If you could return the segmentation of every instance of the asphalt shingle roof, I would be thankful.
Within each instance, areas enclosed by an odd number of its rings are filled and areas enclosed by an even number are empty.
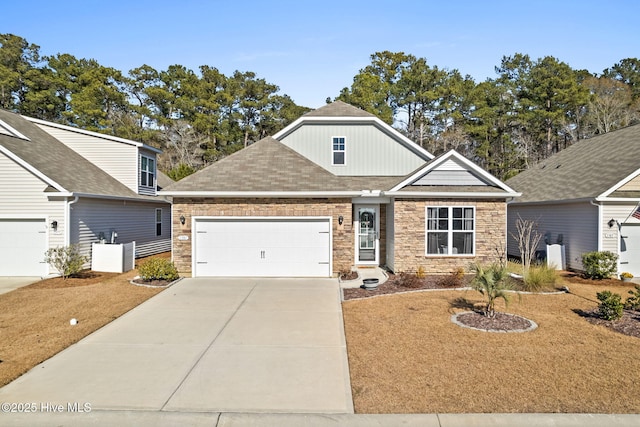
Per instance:
[[[254,192],[295,192],[318,191],[357,191],[365,189],[379,190],[389,188],[401,178],[396,176],[373,177],[369,176],[340,177],[333,174],[271,137],[267,137],[165,188],[168,191],[231,191]]]
[[[517,199],[515,203],[595,198],[605,192],[640,168],[640,125],[636,125],[580,141],[527,170],[508,180],[506,184],[523,193],[521,198]]]
[[[375,118],[375,115],[356,107],[341,101],[335,101],[319,108],[306,113],[303,117],[364,117]]]
[[[49,134],[19,115],[5,110],[0,110],[0,119],[30,140],[27,140],[0,133],[0,145],[7,149],[69,192],[143,199],[149,199],[153,197],[139,195]]]

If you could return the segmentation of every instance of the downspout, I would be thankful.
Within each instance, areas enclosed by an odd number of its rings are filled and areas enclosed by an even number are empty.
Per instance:
[[[71,205],[75,203],[79,200],[79,196],[76,195],[72,201],[68,201],[65,211],[65,246],[69,246],[70,244],[70,234],[71,230],[70,223],[70,217]]]
[[[602,238],[602,220],[603,222],[602,205],[599,203],[594,203],[594,200],[590,200],[590,204],[597,207],[598,209],[598,222],[597,231],[598,235],[597,244],[597,251],[602,251],[602,247],[603,243]]]

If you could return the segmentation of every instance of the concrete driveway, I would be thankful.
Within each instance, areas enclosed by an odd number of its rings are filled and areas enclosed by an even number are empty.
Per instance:
[[[347,358],[338,283],[332,279],[193,279],[184,279],[93,334],[36,367],[0,390],[0,402],[45,402],[52,405],[89,404],[92,410],[130,410],[194,412],[353,413]]]
[[[23,287],[41,280],[43,280],[39,277],[0,277],[0,294],[7,293],[21,287]]]

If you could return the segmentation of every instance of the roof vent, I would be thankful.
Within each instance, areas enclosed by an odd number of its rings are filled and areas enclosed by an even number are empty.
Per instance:
[[[562,165],[558,164],[555,169],[557,169],[561,167],[561,166]]]

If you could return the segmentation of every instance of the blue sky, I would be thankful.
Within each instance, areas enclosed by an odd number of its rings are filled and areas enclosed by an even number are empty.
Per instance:
[[[534,59],[551,55],[575,68],[598,73],[627,57],[640,58],[640,31],[637,24],[640,8],[638,0],[516,0],[434,1],[430,0],[370,1],[308,1],[248,0],[242,1],[150,0],[72,1],[45,2],[33,0],[8,1],[2,7],[4,17],[0,33],[13,33],[39,46],[41,54],[69,53],[78,58],[94,58],[101,64],[127,72],[146,63],[159,71],[177,63],[197,72],[200,65],[213,66],[228,76],[235,70],[256,72],[259,77],[279,86],[281,94],[289,94],[297,104],[315,108],[322,106],[327,97],[335,97],[343,87],[349,86],[359,70],[369,64],[371,54],[381,51],[403,52],[427,59],[429,65],[458,70],[479,82],[495,76],[494,67],[500,64],[501,58],[518,52],[528,54]]]

